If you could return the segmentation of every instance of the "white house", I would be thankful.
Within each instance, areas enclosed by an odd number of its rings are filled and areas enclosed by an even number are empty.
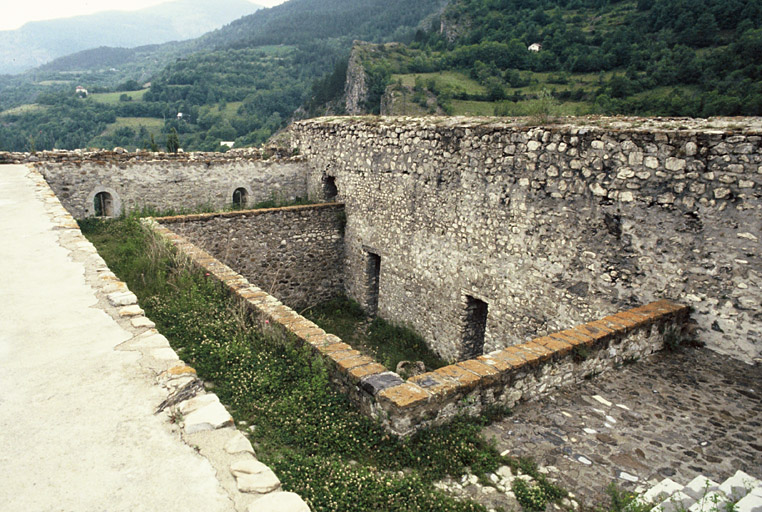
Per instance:
[[[542,45],[539,43],[533,43],[528,47],[528,51],[534,52],[538,52],[542,49]]]
[[[88,92],[87,89],[82,86],[76,86],[75,93],[78,95],[88,96]]]

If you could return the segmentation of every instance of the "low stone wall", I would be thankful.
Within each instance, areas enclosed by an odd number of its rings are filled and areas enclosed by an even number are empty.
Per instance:
[[[287,201],[307,197],[306,164],[301,157],[280,156],[276,152],[269,158],[258,149],[247,152],[170,154],[145,152],[132,153],[107,151],[88,152],[80,151],[53,151],[34,154],[0,154],[0,162],[24,162],[35,166],[43,175],[62,203],[76,219],[95,215],[94,200],[97,194],[104,192],[108,194],[111,205],[108,216],[116,216],[126,212],[148,208],[159,211],[197,211],[203,208],[221,210],[233,204],[235,190],[244,190],[243,206],[273,199]]]
[[[185,236],[223,262],[238,270],[246,278],[291,307],[301,309],[321,303],[343,294],[343,205],[336,204],[315,205],[172,217],[157,219],[161,224],[171,224],[171,229]]]
[[[326,361],[333,380],[363,412],[379,420],[386,429],[396,435],[409,435],[423,427],[445,423],[457,414],[477,414],[490,405],[512,406],[523,400],[530,400],[559,387],[571,384],[609,370],[629,360],[644,357],[662,348],[667,340],[679,340],[688,322],[689,308],[664,300],[616,314],[569,329],[436,370],[404,381],[401,377],[322,329],[258,287],[249,283],[247,279],[167,227],[153,222],[152,228],[198,266],[211,274],[248,306],[261,330],[272,337],[288,342],[293,341],[310,348]]]

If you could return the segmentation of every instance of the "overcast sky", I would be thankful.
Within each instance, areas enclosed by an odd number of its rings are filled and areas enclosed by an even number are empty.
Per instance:
[[[102,11],[115,10],[137,10],[169,1],[167,0],[27,0],[0,0],[0,30],[13,30],[30,21],[70,17]],[[284,2],[286,0],[248,0],[253,3],[267,7],[271,7]]]

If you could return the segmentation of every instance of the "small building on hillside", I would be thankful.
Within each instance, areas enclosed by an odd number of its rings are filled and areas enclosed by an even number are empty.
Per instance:
[[[82,86],[76,86],[75,93],[76,94],[84,97],[88,96],[88,92],[87,89]]]
[[[543,46],[539,43],[533,43],[528,47],[528,51],[534,52],[538,52],[541,51],[542,47]]]

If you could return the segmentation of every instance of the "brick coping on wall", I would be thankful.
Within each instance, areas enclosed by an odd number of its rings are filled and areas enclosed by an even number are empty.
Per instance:
[[[422,427],[444,423],[459,413],[476,414],[489,405],[503,404],[510,407],[519,401],[534,398],[549,391],[615,367],[628,360],[646,356],[662,348],[667,334],[679,336],[687,324],[690,308],[664,299],[471,359],[455,363],[405,380],[291,309],[203,250],[163,225],[217,217],[271,213],[279,208],[151,219],[144,221],[153,231],[173,245],[193,263],[218,280],[249,307],[262,331],[282,340],[293,340],[310,348],[327,362],[334,382],[367,414],[378,419],[387,430],[398,435],[410,435]],[[313,209],[331,206],[322,205],[286,207],[288,209]]]

